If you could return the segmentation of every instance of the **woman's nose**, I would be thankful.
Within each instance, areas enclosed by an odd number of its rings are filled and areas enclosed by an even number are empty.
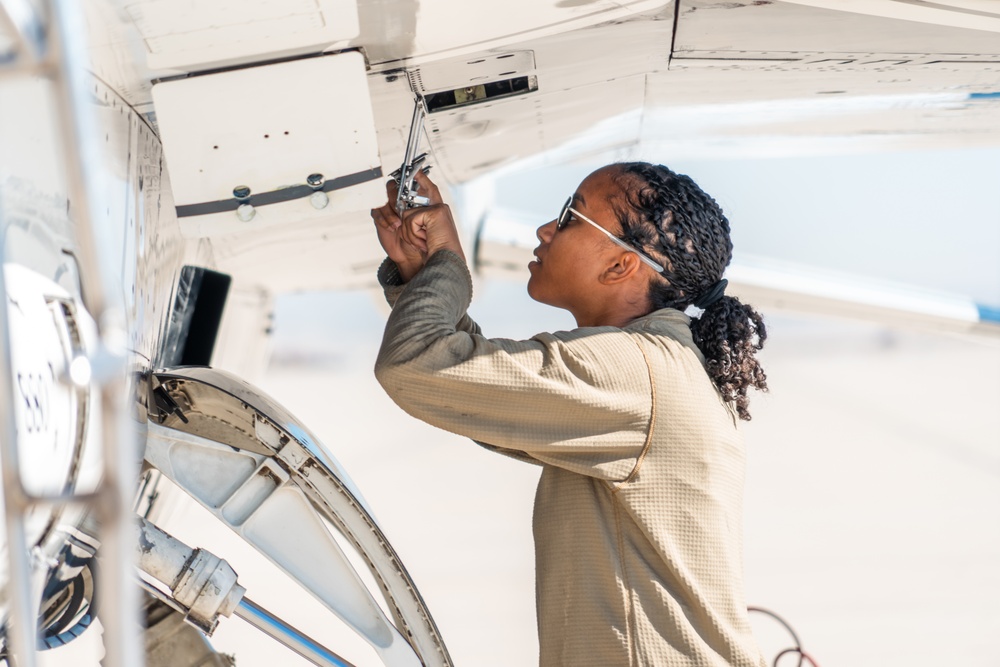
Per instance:
[[[540,226],[536,231],[536,237],[542,242],[548,243],[551,239],[555,231],[556,221],[553,220]]]

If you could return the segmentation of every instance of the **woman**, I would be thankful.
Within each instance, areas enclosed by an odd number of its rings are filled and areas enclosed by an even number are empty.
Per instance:
[[[659,165],[631,163],[610,165],[588,175],[556,219],[540,227],[527,291],[534,300],[569,310],[579,327],[571,331],[540,334],[526,341],[485,338],[466,313],[473,288],[455,225],[435,186],[422,174],[417,182],[433,204],[405,212],[400,221],[390,203],[372,212],[379,238],[389,257],[378,274],[392,308],[376,365],[376,377],[396,403],[415,417],[542,467],[533,520],[541,665],[765,665],[747,621],[742,568],[742,506],[744,451],[736,420],[748,418],[747,388],[766,389],[766,377],[753,356],[767,336],[760,315],[724,292],[723,272],[731,257],[729,226],[718,205],[688,178]],[[693,321],[684,311],[692,306],[704,311]]]

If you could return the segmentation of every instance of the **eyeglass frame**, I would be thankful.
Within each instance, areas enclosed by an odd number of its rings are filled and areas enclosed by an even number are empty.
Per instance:
[[[661,274],[665,271],[664,267],[641,251],[633,247],[617,237],[609,231],[570,206],[573,201],[572,195],[567,200],[556,219],[556,231],[560,231],[565,228],[568,223],[568,213],[571,213],[596,228],[603,233],[612,241],[617,245],[624,249],[637,255],[639,259],[652,268],[658,273]]]

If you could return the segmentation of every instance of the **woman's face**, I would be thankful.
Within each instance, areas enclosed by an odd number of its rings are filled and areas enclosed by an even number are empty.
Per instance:
[[[556,231],[556,219],[539,227],[536,234],[541,243],[534,251],[536,259],[528,265],[530,276],[527,287],[529,295],[538,302],[566,309],[575,314],[582,312],[592,303],[599,287],[598,279],[607,267],[607,259],[613,253],[621,251],[606,236],[586,222],[572,215],[563,229]],[[617,236],[622,232],[610,203],[621,191],[614,178],[618,168],[609,165],[594,172],[584,179],[574,194],[571,207]]]

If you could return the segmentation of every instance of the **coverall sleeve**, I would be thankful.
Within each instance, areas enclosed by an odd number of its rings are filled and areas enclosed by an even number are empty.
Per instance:
[[[630,475],[647,438],[652,406],[648,370],[637,342],[628,333],[613,327],[584,328],[551,334],[540,334],[526,341],[485,338],[465,315],[472,295],[471,277],[463,260],[450,251],[438,251],[396,295],[375,367],[376,378],[394,401],[408,413],[428,423],[494,447],[521,452],[538,461],[608,481],[619,481]]]
[[[395,307],[396,302],[406,285],[403,281],[396,264],[390,259],[386,258],[378,270],[377,277],[382,288],[387,302],[391,308]],[[465,312],[455,328],[471,334],[481,334],[480,326]]]

